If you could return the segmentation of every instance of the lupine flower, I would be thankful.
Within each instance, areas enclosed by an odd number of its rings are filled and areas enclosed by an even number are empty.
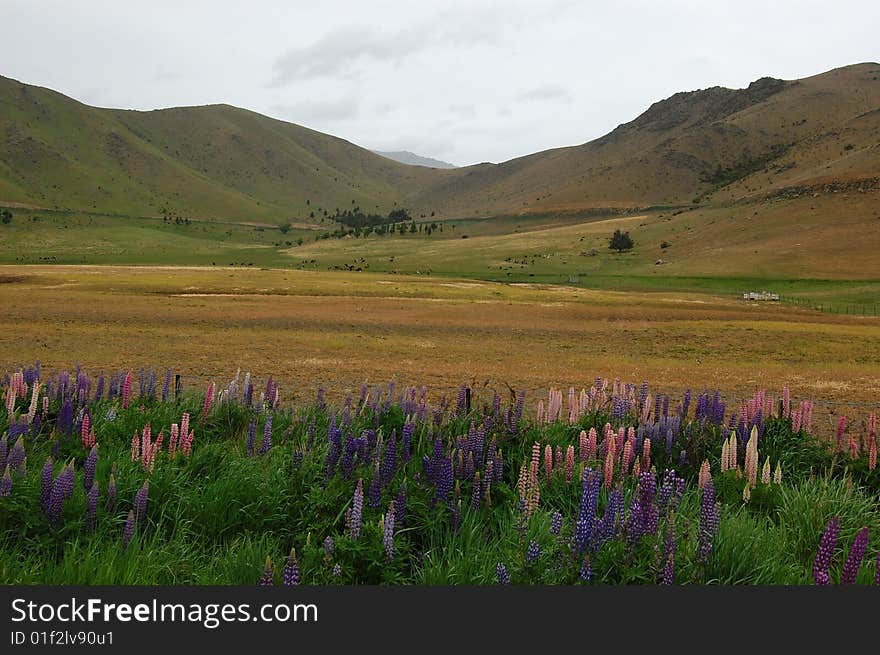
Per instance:
[[[535,540],[531,540],[526,554],[526,564],[532,564],[538,560],[540,556],[540,546]]]
[[[362,516],[363,500],[363,486],[362,479],[359,479],[356,486],[353,496],[352,506],[349,511],[348,520],[348,528],[349,536],[355,540],[360,536]]]
[[[762,472],[761,480],[762,484],[771,484],[771,468],[769,456],[765,459],[765,463]]]
[[[579,574],[579,578],[584,582],[588,582],[592,579],[592,574],[591,561],[589,555],[586,555],[583,559]]]
[[[8,439],[7,434],[4,433],[0,438],[0,468],[5,468],[7,463],[8,447]]]
[[[561,534],[563,519],[562,515],[559,511],[554,511],[553,516],[552,514],[550,533],[557,536]]]
[[[19,436],[14,445],[8,457],[7,464],[13,472],[23,475],[25,474],[26,458],[25,450],[23,442],[23,438]]]
[[[814,562],[813,571],[814,580],[817,585],[828,585],[830,582],[829,570],[831,561],[836,544],[839,532],[839,517],[835,515],[828,523],[820,541],[820,545]]]
[[[471,508],[475,510],[479,509],[482,499],[481,495],[482,487],[481,483],[480,472],[476,471],[474,475],[472,487],[471,502]]]
[[[212,381],[209,385],[207,389],[202,410],[201,419],[201,423],[204,423],[210,410],[212,403],[214,399],[214,382]]]
[[[7,464],[5,468],[3,476],[0,479],[0,497],[9,497],[11,494],[12,485],[12,481],[10,473],[10,466]]]
[[[72,462],[65,466],[55,479],[51,489],[48,512],[50,525],[56,528],[60,520],[61,513],[64,500],[72,496],[74,481],[74,471]]]
[[[714,484],[710,478],[703,487],[700,516],[699,547],[699,551],[700,561],[705,563],[708,559],[713,547],[713,539],[718,529],[719,519],[719,507],[715,501]]]
[[[839,420],[838,424],[836,437],[835,452],[839,452],[842,448],[843,437],[846,429],[847,421],[846,416],[842,415]]]
[[[391,501],[389,508],[384,517],[383,524],[383,545],[388,561],[393,560],[394,556],[394,538],[395,516],[395,502]]]
[[[872,471],[876,468],[877,464],[877,445],[876,438],[873,434],[869,437],[868,460],[868,468]]]
[[[675,559],[675,553],[677,541],[675,531],[675,518],[674,514],[670,514],[666,528],[666,536],[664,544],[663,558],[665,563],[662,571],[661,580],[661,585],[670,585],[674,584]]]
[[[51,457],[47,457],[42,470],[41,477],[41,507],[44,513],[48,512],[53,480],[53,462]]]
[[[94,530],[96,523],[97,504],[99,495],[99,488],[98,483],[94,483],[89,490],[87,497],[86,524],[87,530],[92,531]]]
[[[285,567],[283,573],[283,584],[286,586],[298,586],[300,583],[300,572],[295,549],[296,548],[292,548],[289,555],[286,560]]]
[[[108,485],[107,494],[108,495],[107,502],[107,510],[108,514],[112,513],[115,508],[117,495],[117,488],[115,478],[115,476],[111,473]]]
[[[122,541],[124,549],[128,547],[133,537],[135,529],[136,520],[133,508],[128,514],[124,525]]]
[[[373,476],[371,477],[368,489],[368,506],[371,507],[376,508],[380,506],[381,491],[381,484],[379,470],[379,464],[377,460],[374,466]]]
[[[259,586],[270,586],[274,585],[274,579],[271,560],[268,555],[266,558],[264,569],[259,582]]]
[[[565,459],[565,479],[569,484],[573,479],[574,475],[575,457],[574,445],[569,445],[566,450]]]
[[[133,505],[133,509],[138,522],[142,527],[146,522],[146,514],[148,501],[149,487],[149,481],[145,481],[141,488],[137,491]]]
[[[342,575],[342,570],[341,566],[338,562],[337,564],[335,564],[332,570],[332,574],[334,577],[338,577]]]
[[[258,453],[261,455],[265,454],[272,446],[272,439],[271,434],[272,430],[273,414],[267,414],[264,426],[263,437]]]
[[[84,463],[84,468],[83,487],[87,490],[91,489],[94,482],[95,472],[98,459],[98,445],[93,445]]]
[[[139,432],[136,430],[132,438],[131,445],[130,453],[130,457],[131,461],[138,461],[141,459],[140,450],[141,438],[140,440]]]
[[[869,529],[866,525],[857,534],[842,572],[841,580],[841,584],[855,584],[860,567],[866,551],[869,539]]]
[[[333,538],[328,535],[325,539],[323,543],[324,554],[324,558],[325,562],[330,560],[332,556],[334,551],[335,545]]]
[[[498,563],[496,566],[496,572],[497,580],[499,585],[510,585],[510,577],[508,571],[506,567],[503,563]]]

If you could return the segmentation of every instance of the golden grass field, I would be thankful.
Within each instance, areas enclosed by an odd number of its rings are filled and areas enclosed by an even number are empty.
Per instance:
[[[598,376],[649,383],[661,391],[721,389],[729,399],[741,399],[757,388],[778,390],[788,383],[794,397],[819,400],[816,416],[850,406],[870,407],[880,396],[880,318],[821,314],[789,306],[756,304],[703,294],[596,291],[570,287],[496,283],[382,274],[193,267],[1,266],[0,271],[0,350],[5,370],[38,359],[50,370],[82,364],[90,371],[171,366],[183,374],[185,383],[226,382],[238,368],[280,379],[284,399],[309,400],[322,382],[333,395],[359,390],[361,383],[398,382],[449,391],[466,381],[478,388],[527,389],[533,402],[551,386],[587,386]]]

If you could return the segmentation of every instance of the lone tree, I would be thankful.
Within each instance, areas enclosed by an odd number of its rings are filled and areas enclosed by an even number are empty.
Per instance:
[[[633,248],[634,243],[628,232],[621,232],[618,228],[614,233],[610,241],[610,249],[619,251],[619,253]]]
[[[0,218],[3,224],[7,224],[11,223],[13,216],[12,212],[8,209],[3,209],[0,213]]]

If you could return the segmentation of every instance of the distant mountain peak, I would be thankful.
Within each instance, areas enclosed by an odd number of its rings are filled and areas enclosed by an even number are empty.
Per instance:
[[[453,164],[428,157],[424,157],[408,151],[374,151],[374,153],[401,163],[412,165],[423,166],[431,168],[449,169],[458,168]]]

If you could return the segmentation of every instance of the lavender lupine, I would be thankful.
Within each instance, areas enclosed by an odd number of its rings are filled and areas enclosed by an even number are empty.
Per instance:
[[[300,571],[295,549],[291,549],[290,553],[286,560],[285,567],[283,573],[283,584],[286,586],[298,586],[300,583]]]
[[[506,567],[503,563],[498,563],[496,566],[496,574],[497,580],[499,585],[510,585],[510,578],[509,573]]]
[[[563,519],[562,515],[559,511],[554,511],[551,520],[551,524],[550,533],[557,536],[561,534]]]
[[[675,515],[671,513],[666,525],[666,533],[664,545],[663,556],[664,565],[661,576],[661,585],[670,585],[674,584],[675,558],[675,553],[677,541],[675,531]]]
[[[133,537],[135,529],[136,520],[133,508],[128,514],[123,529],[122,545],[124,549],[128,547]]]
[[[99,486],[96,481],[91,487],[87,495],[86,526],[88,531],[92,531],[95,529],[97,517],[97,506],[99,494]]]
[[[272,430],[273,414],[269,413],[266,417],[261,445],[259,449],[258,454],[262,455],[268,452],[272,445],[272,438],[271,434]]]
[[[342,569],[340,564],[336,563],[333,568],[332,571],[332,575],[335,577],[340,577],[342,573]]]
[[[11,495],[12,485],[12,481],[10,473],[10,468],[8,463],[5,468],[3,474],[1,479],[0,477],[0,497],[8,497]]]
[[[348,528],[349,536],[356,541],[359,538],[361,529],[363,502],[363,484],[362,479],[359,479],[356,486],[353,496],[352,506],[348,513]]]
[[[333,538],[327,535],[323,543],[324,554],[324,558],[325,562],[330,560],[333,554],[335,548],[335,544]]]
[[[391,561],[394,557],[394,538],[395,516],[395,502],[392,500],[383,520],[383,546],[388,560]]]
[[[21,475],[24,475],[25,471],[25,464],[26,456],[22,437],[18,437],[9,455],[6,463],[12,471]]]
[[[136,494],[133,505],[133,509],[138,522],[141,526],[145,525],[149,490],[149,481],[146,481],[138,491]]]
[[[869,539],[869,529],[866,525],[857,534],[842,572],[841,580],[841,584],[855,584],[860,567],[866,551]]]
[[[836,544],[840,528],[839,517],[835,515],[828,523],[821,539],[819,548],[814,562],[813,571],[814,582],[818,585],[826,585],[830,584],[830,579],[829,572],[831,560]]]
[[[84,467],[83,488],[87,491],[91,489],[94,482],[96,465],[98,460],[98,446],[96,444],[92,446],[90,451],[84,462]]]

